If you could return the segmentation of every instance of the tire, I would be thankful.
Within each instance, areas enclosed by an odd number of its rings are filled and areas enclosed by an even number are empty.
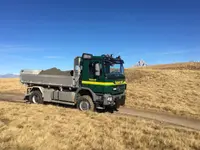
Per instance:
[[[124,96],[121,102],[121,106],[125,106],[125,104],[126,96]]]
[[[34,91],[32,91],[30,96],[29,97],[29,101],[32,103],[39,104],[43,104],[43,102],[42,93],[40,91],[36,90]]]
[[[87,95],[83,95],[85,96],[80,96],[77,101],[77,108],[82,111],[95,111],[95,106],[93,102],[91,97]]]
[[[114,107],[116,110],[119,109],[120,106],[120,102],[117,102]]]

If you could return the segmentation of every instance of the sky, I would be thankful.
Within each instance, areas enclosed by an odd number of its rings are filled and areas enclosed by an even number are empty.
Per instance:
[[[130,67],[135,64],[142,58],[148,64],[157,64],[192,61],[200,61],[200,0],[194,0],[130,0],[41,0],[0,0],[0,74],[7,73],[19,73],[21,69],[45,69],[55,67],[65,70],[73,69],[73,59],[77,56],[81,56],[83,52],[91,53],[95,55],[112,54],[115,56],[121,55],[125,62],[125,67]]]

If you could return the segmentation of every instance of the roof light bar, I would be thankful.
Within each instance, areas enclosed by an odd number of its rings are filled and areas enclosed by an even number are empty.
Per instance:
[[[85,53],[82,55],[83,59],[92,59],[92,56],[94,55]]]

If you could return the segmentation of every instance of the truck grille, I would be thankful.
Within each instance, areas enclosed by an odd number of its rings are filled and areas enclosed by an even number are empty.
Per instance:
[[[125,85],[121,85],[117,86],[117,92],[123,92],[125,89]]]

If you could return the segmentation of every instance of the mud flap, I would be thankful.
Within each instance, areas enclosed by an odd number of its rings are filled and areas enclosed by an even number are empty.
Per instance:
[[[30,94],[26,94],[24,97],[24,101],[25,100],[29,101],[29,98]]]

